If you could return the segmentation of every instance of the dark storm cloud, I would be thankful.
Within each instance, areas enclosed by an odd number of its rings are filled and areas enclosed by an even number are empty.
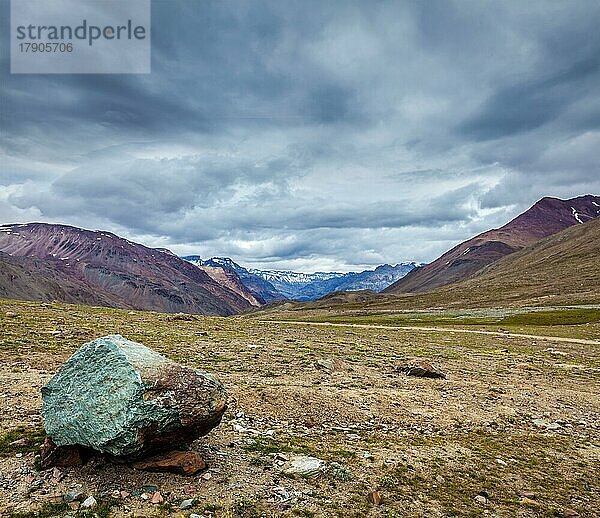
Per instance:
[[[0,214],[6,221],[39,219],[113,230],[128,237],[190,253],[233,255],[242,262],[308,269],[332,269],[413,259],[430,260],[454,243],[503,222],[545,195],[571,196],[600,190],[600,31],[600,3],[588,1],[559,2],[398,1],[329,1],[155,0],[152,5],[152,75],[10,75],[8,57],[8,0],[0,0],[1,68]]]
[[[577,4],[581,8],[560,12],[561,22],[551,18],[552,10],[548,13],[538,12],[535,17],[523,16],[531,22],[530,30],[537,38],[535,59],[527,71],[509,75],[485,101],[478,113],[457,125],[463,135],[476,140],[495,139],[518,134],[536,129],[562,118],[558,123],[565,129],[576,129],[597,128],[600,112],[595,101],[600,80],[600,35],[597,26],[600,15],[600,6],[594,2]],[[591,100],[590,112],[574,117],[566,113],[567,109],[583,99]]]
[[[463,134],[476,140],[494,139],[535,129],[557,119],[572,104],[600,83],[600,46],[597,47],[593,57],[574,64],[568,70],[559,72],[547,78],[537,79],[519,84],[511,85],[494,93],[492,97],[486,101],[481,112],[474,117],[463,122],[458,128]]]

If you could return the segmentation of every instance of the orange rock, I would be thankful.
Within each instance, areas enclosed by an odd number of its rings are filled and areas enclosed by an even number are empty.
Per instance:
[[[368,495],[368,499],[370,503],[376,506],[378,506],[382,504],[382,499],[381,494],[377,491],[371,491]]]
[[[139,470],[155,472],[170,472],[183,475],[193,475],[206,468],[206,463],[198,452],[191,451],[173,451],[161,454],[139,461],[133,463],[132,467]]]

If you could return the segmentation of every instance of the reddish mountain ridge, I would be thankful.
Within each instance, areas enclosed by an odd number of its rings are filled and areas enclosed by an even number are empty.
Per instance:
[[[49,262],[38,259],[26,257],[13,257],[0,252],[0,299],[18,299],[42,301],[50,301],[57,300],[70,303],[120,307],[118,299],[109,296],[109,294],[96,292],[92,287],[81,281],[67,276],[58,270]]]
[[[20,225],[7,225],[0,227],[0,251],[12,257],[11,269],[17,269],[16,278],[21,279],[24,271],[30,270],[32,277],[24,286],[21,296],[12,289],[11,297],[38,300],[50,300],[50,294],[45,296],[38,278],[52,284],[52,298],[67,302],[78,302],[128,308],[170,312],[185,312],[210,315],[228,315],[238,313],[254,306],[251,293],[241,295],[238,288],[234,291],[216,281],[200,269],[166,250],[153,249],[127,240],[108,232],[85,230],[70,226],[38,223]],[[9,293],[10,289],[0,286],[0,293]],[[20,260],[35,258],[38,262]],[[59,295],[55,297],[57,284],[59,288]],[[3,264],[9,264],[4,255]],[[73,301],[73,292],[78,294]]]
[[[529,209],[502,227],[485,232],[456,246],[431,263],[416,269],[387,288],[384,292],[395,293],[426,292],[438,287],[461,281],[468,278],[481,269],[505,256],[574,225],[581,224],[600,216],[600,197],[587,195],[565,200],[549,197],[542,198]]]

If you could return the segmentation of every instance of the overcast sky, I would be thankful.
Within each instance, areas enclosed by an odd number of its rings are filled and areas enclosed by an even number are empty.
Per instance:
[[[227,255],[244,265],[305,271],[361,269],[386,262],[430,261],[456,243],[488,228],[498,227],[545,195],[568,197],[600,191],[600,1],[374,1],[250,1],[166,0],[152,2],[152,73],[148,75],[9,75],[8,1],[0,0],[1,57],[0,223],[46,221],[107,230],[151,246],[165,246],[180,254]]]

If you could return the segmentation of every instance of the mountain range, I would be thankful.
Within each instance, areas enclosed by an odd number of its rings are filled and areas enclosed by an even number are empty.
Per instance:
[[[243,285],[253,296],[261,304],[266,304],[287,298],[277,291],[273,285],[259,276],[252,273],[229,258],[214,257],[203,261],[199,255],[192,255],[190,256],[184,256],[183,259],[208,272],[208,273],[222,271],[231,276],[236,276]]]
[[[378,293],[423,263],[405,262],[394,265],[385,264],[377,267],[373,270],[366,270],[359,272],[340,273],[336,272],[319,272],[307,274],[288,271],[252,270],[251,272],[270,282],[277,290],[288,298],[302,301],[315,300],[336,291],[347,291],[370,290]]]
[[[600,222],[600,197],[588,195],[565,200],[546,197],[502,227],[482,233],[452,248],[430,264],[406,263],[379,266],[373,270],[346,273],[332,272],[305,273],[244,268],[231,259],[215,257],[205,260],[197,256],[178,257],[169,250],[150,248],[119,237],[109,232],[86,230],[70,226],[39,223],[5,225],[0,227],[0,298],[66,302],[166,312],[182,312],[211,315],[232,315],[285,299],[312,301],[322,298],[324,304],[342,304],[348,301],[365,305],[373,301],[392,300],[414,305],[446,302],[467,305],[478,299],[483,305],[496,301],[548,296],[596,301],[599,281],[597,263]]]
[[[3,225],[0,229],[0,297],[47,301],[58,301],[133,309],[213,315],[228,315],[237,314],[262,305],[302,294],[303,300],[311,300],[337,289],[354,289],[352,282],[377,290],[390,284],[413,266],[382,266],[372,272],[320,274],[299,274],[291,272],[251,271],[226,258],[201,259],[197,256],[189,256],[184,259],[163,248],[150,248],[123,238],[109,232],[86,230],[71,226],[39,223]],[[277,287],[268,280],[277,278]]]
[[[172,312],[184,312],[211,315],[231,315],[247,310],[260,304],[242,286],[230,287],[224,282],[219,282],[205,272],[167,250],[149,248],[106,232],[85,230],[71,226],[33,223],[18,225],[6,225],[0,228],[0,296],[36,300],[55,300],[124,308]]]
[[[545,211],[549,218],[536,221],[542,226],[536,230],[540,233],[546,223],[551,225],[558,221],[561,227],[567,224],[566,228],[534,242],[485,265],[467,277],[425,291],[405,293],[374,293],[370,291],[337,292],[312,302],[289,302],[265,308],[270,317],[287,319],[289,312],[293,312],[293,319],[334,318],[339,316],[383,314],[387,316],[417,310],[464,309],[468,308],[538,306],[600,304],[600,200],[596,197],[587,197],[583,199],[598,209],[584,218],[579,213],[574,225],[564,217],[563,203],[556,203],[555,199],[544,199],[536,204],[533,213],[519,215],[517,229],[545,209],[553,206],[562,212],[562,217],[556,218],[554,213]]]
[[[256,298],[267,303],[285,299],[304,301],[315,300],[336,291],[346,291],[369,290],[377,292],[381,291],[423,263],[408,262],[391,265],[387,264],[381,265],[372,270],[345,273],[335,272],[326,272],[304,273],[289,271],[246,269],[229,258],[215,257],[203,261],[199,256],[186,256],[182,257],[203,269],[210,268],[222,268],[236,273],[246,288],[252,292]]]

